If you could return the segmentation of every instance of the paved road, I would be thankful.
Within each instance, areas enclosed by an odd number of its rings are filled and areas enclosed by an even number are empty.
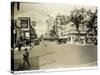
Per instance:
[[[58,44],[55,42],[47,42],[45,43],[43,42],[39,45],[34,46],[30,51],[29,49],[30,55],[30,61],[31,67],[23,67],[25,68],[19,67],[22,66],[22,61],[23,63],[22,57],[23,49],[20,53],[17,51],[15,51],[15,57],[14,55],[15,60],[15,64],[16,68],[19,68],[19,70],[31,70],[46,69],[62,68],[80,67],[85,67],[96,66],[97,62],[96,64],[97,58],[97,47],[95,46],[90,45],[86,46],[69,45],[67,44]],[[16,66],[17,64],[18,66]]]

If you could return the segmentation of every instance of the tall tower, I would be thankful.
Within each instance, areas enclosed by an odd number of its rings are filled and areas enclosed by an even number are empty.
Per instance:
[[[49,15],[46,16],[48,17],[46,21],[47,29],[47,33],[51,32],[50,31],[50,29],[51,31],[54,25],[54,21],[53,17],[52,17]]]

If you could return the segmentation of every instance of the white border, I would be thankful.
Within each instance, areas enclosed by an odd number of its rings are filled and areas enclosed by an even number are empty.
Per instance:
[[[97,70],[99,68],[97,67],[83,67],[81,68],[63,68],[51,69],[38,70],[31,70],[27,71],[29,70],[21,71],[12,71],[12,73],[16,74],[29,73],[43,73],[56,72],[60,72],[67,71],[65,72],[69,71],[73,71],[86,70],[94,70],[92,69]]]
[[[100,31],[100,16],[99,18],[100,14],[100,0],[4,0],[0,1],[0,22],[1,20],[0,25],[0,36],[1,34],[0,41],[0,47],[1,45],[0,50],[0,75],[11,75],[10,71],[9,73],[10,69],[10,62],[9,64],[10,60],[10,34],[9,36],[10,32],[10,5],[11,1],[19,1],[23,2],[21,1],[25,2],[23,1],[28,2],[37,2],[46,3],[44,2],[49,3],[62,3],[73,4],[86,5],[90,5],[97,6],[98,8],[98,32]],[[68,70],[66,69],[61,69],[57,70],[59,69],[55,70],[56,71],[58,71],[53,74],[55,75],[56,74],[61,75],[59,74],[76,75],[74,74],[81,75],[79,74],[84,75],[98,75],[100,70],[99,67],[100,61],[98,61],[98,67],[96,68],[92,67],[94,68],[75,68],[77,69],[73,68],[72,70],[72,68]],[[100,60],[99,49],[100,44],[98,43],[98,56],[98,60]],[[44,75],[44,73],[44,71],[41,70],[40,72],[43,72],[43,73],[42,74]],[[29,73],[29,72],[28,70],[28,74],[27,73],[23,75],[27,75],[28,75]],[[100,33],[98,33],[98,38],[99,38],[100,38],[99,34]],[[59,71],[66,71],[64,72],[60,72],[62,73],[58,72]],[[45,73],[46,74],[50,75],[50,73]],[[100,40],[98,39],[98,42],[99,42],[100,42]],[[51,72],[50,70],[47,72]],[[51,70],[55,71],[53,69]],[[32,74],[35,72],[31,73]]]

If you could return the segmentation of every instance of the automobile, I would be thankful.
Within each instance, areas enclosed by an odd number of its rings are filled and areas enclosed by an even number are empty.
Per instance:
[[[34,39],[34,45],[39,45],[40,43],[38,39]]]

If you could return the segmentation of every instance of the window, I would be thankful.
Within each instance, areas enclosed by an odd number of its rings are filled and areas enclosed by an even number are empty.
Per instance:
[[[21,28],[28,28],[28,20],[21,20]]]

